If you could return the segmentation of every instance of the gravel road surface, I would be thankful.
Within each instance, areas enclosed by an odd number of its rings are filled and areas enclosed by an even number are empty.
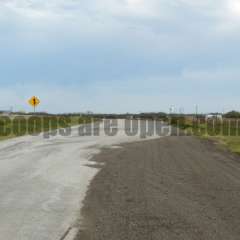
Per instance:
[[[91,183],[82,211],[84,218],[81,229],[76,240],[181,240],[240,240],[240,158],[220,149],[212,143],[192,137],[167,137],[161,139],[123,145],[118,149],[107,149],[93,159],[98,167],[102,168]]]

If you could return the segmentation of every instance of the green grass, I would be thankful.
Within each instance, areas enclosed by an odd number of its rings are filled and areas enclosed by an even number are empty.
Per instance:
[[[10,117],[6,117],[0,116],[0,140],[5,140],[11,138],[27,135],[37,134],[41,132],[46,132],[62,128],[66,128],[72,126],[90,122],[93,120],[89,117],[69,116],[31,116],[33,117],[26,116]]]
[[[212,137],[212,139],[216,141],[222,145],[226,146],[229,150],[235,153],[236,153],[240,154],[240,137],[230,137],[232,136],[226,137],[227,136],[223,137],[220,136],[216,137]]]
[[[205,138],[210,139],[218,143],[223,146],[227,147],[232,152],[240,154],[240,119],[225,119],[221,122],[222,121],[211,120],[207,122],[203,119],[198,119],[198,120],[183,118],[185,117],[179,118],[180,117],[171,120],[171,124],[176,126],[183,130],[187,134],[188,134]]]

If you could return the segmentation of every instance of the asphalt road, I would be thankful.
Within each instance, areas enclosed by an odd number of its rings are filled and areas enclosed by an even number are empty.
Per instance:
[[[240,158],[220,149],[212,143],[192,137],[172,137],[174,136],[151,141],[127,144],[118,149],[105,150],[93,159],[101,170],[91,183],[82,211],[84,218],[81,229],[76,240],[227,240],[240,240]]]
[[[101,148],[124,142],[140,140],[138,136],[130,137],[123,133],[123,121],[119,120],[118,131],[118,135],[111,137],[105,135],[101,124],[100,129],[100,136],[79,136],[77,128],[73,129],[72,135],[64,137],[59,135],[46,139],[41,135],[37,137],[27,136],[0,142],[0,239],[9,240],[61,240],[69,228],[73,228],[80,217],[79,213],[89,182],[97,172],[97,169],[88,166],[89,160],[94,154],[98,153]]]

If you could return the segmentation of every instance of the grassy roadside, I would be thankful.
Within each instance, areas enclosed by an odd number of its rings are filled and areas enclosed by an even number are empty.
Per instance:
[[[227,147],[230,151],[235,153],[240,154],[240,119],[224,119],[223,121],[219,121],[215,119],[211,120],[205,121],[205,119],[197,119],[183,117],[171,118],[171,124],[178,127],[187,135],[191,135],[196,136],[214,141],[222,146]]]
[[[84,116],[85,117],[75,116],[20,116],[12,117],[0,116],[0,141],[22,136],[27,135],[31,135],[38,134],[42,132],[46,132],[62,128],[67,128],[73,126],[79,125],[80,124],[92,122],[92,118]]]

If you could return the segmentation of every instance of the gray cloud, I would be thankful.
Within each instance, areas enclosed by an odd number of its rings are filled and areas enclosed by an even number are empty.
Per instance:
[[[240,7],[237,0],[205,0],[201,1],[185,0],[103,0],[99,1],[55,0],[50,1],[42,0],[5,0],[0,2],[0,70],[1,76],[0,80],[7,94],[1,93],[0,101],[5,105],[8,101],[7,96],[21,102],[24,109],[26,96],[36,92],[47,100],[48,104],[41,106],[45,110],[56,111],[79,110],[77,105],[70,105],[73,98],[83,103],[85,109],[100,110],[115,110],[114,104],[120,106],[122,110],[137,110],[147,110],[147,106],[152,106],[152,110],[158,110],[157,104],[149,104],[155,100],[161,104],[163,109],[167,110],[169,104],[177,103],[191,107],[192,103],[191,98],[198,96],[203,98],[204,109],[208,110],[213,107],[208,103],[210,99],[217,104],[223,94],[228,96],[227,104],[231,107],[231,99],[236,99],[239,77],[238,67],[240,63],[239,57],[240,51],[239,45]],[[121,103],[121,98],[132,100],[128,107]],[[59,103],[52,99],[59,99],[62,94],[68,100]],[[88,101],[83,100],[88,97],[85,92],[94,96]],[[95,104],[102,101],[101,106]],[[25,92],[24,96],[20,95]]]

